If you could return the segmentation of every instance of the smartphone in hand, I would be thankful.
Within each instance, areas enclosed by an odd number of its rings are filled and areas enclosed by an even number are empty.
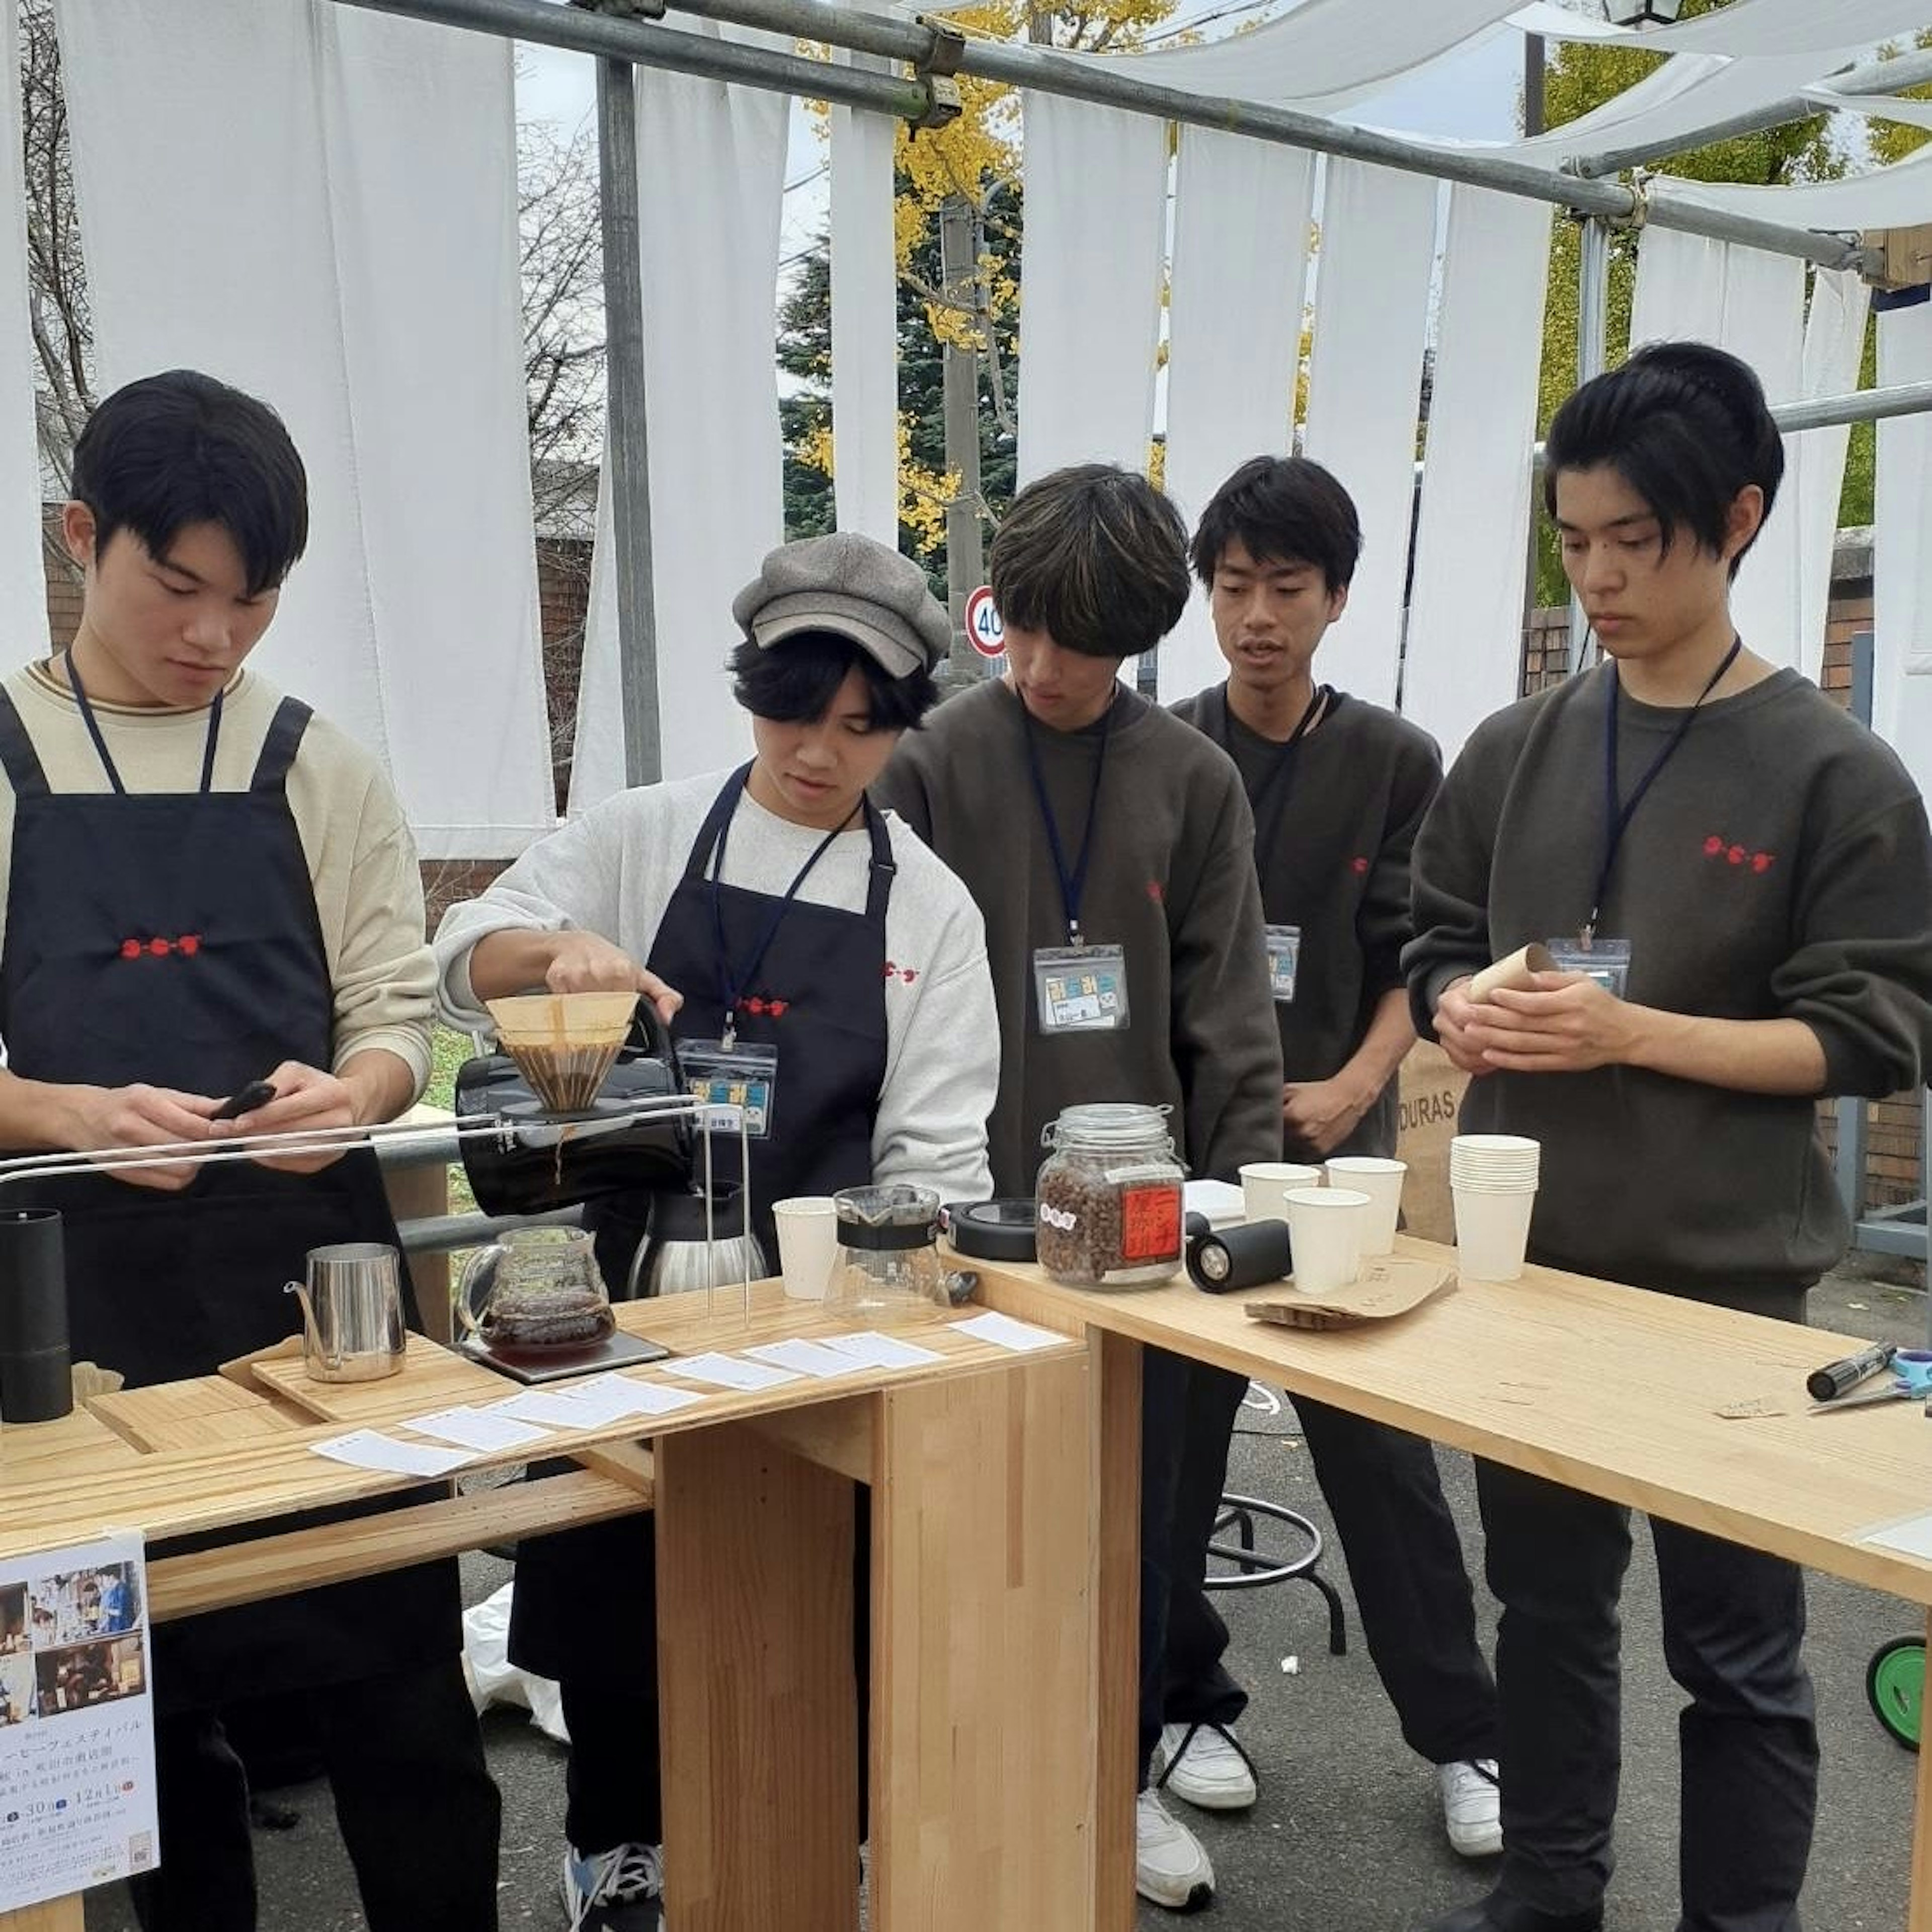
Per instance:
[[[232,1120],[270,1102],[277,1096],[277,1090],[270,1082],[259,1079],[243,1087],[224,1101],[210,1118],[215,1121]]]

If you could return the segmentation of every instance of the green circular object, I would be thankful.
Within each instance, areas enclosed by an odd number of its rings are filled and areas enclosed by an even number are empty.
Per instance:
[[[1925,1667],[1925,1644],[1922,1638],[1898,1638],[1879,1648],[1868,1667],[1867,1694],[1878,1720],[1898,1742],[1916,1752],[1920,1747]]]

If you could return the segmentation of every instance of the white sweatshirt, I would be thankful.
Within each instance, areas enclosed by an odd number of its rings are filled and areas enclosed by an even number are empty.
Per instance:
[[[880,1184],[904,1183],[936,1188],[943,1201],[986,1199],[992,1192],[986,1132],[999,1076],[998,1021],[981,917],[964,887],[901,820],[884,814],[896,866],[886,919],[886,1067],[872,1137],[873,1179]],[[490,1024],[469,980],[470,952],[481,939],[500,929],[589,930],[646,964],[657,930],[706,817],[729,774],[718,773],[621,792],[529,848],[478,898],[450,908],[435,938],[440,1010],[454,1027],[487,1033]],[[744,795],[729,827],[722,882],[751,891],[782,896],[824,836],[778,818]],[[862,826],[839,836],[804,881],[800,899],[860,913],[866,904],[871,842]]]

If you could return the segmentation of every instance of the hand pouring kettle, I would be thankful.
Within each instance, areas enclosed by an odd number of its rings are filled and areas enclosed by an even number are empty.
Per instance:
[[[308,1251],[308,1286],[290,1281],[284,1290],[298,1297],[304,1316],[304,1364],[310,1378],[323,1382],[354,1382],[378,1379],[398,1373],[404,1368],[406,1342],[396,1250],[384,1244],[352,1243],[320,1246]]]

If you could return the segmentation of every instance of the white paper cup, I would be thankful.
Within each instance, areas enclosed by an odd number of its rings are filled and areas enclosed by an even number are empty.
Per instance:
[[[1247,1222],[1287,1220],[1283,1197],[1288,1188],[1317,1188],[1322,1185],[1322,1176],[1320,1168],[1303,1164],[1268,1162],[1244,1165],[1238,1169],[1244,1194],[1245,1218]]]
[[[1299,1292],[1319,1295],[1352,1284],[1359,1276],[1363,1236],[1371,1204],[1369,1196],[1355,1190],[1332,1188],[1297,1188],[1287,1190],[1286,1202],[1292,1253],[1294,1285]]]
[[[1367,1196],[1370,1204],[1364,1217],[1360,1252],[1364,1258],[1386,1256],[1392,1251],[1398,1226],[1407,1164],[1398,1160],[1364,1156],[1343,1156],[1330,1159],[1324,1164],[1330,1188],[1357,1190]]]
[[[824,1300],[839,1248],[835,1202],[831,1197],[799,1197],[778,1202],[773,1207],[784,1292],[788,1298],[816,1301]]]
[[[1522,1271],[1535,1197],[1533,1187],[1514,1192],[1482,1191],[1457,1186],[1453,1189],[1459,1276],[1468,1280],[1508,1282],[1519,1279]]]

